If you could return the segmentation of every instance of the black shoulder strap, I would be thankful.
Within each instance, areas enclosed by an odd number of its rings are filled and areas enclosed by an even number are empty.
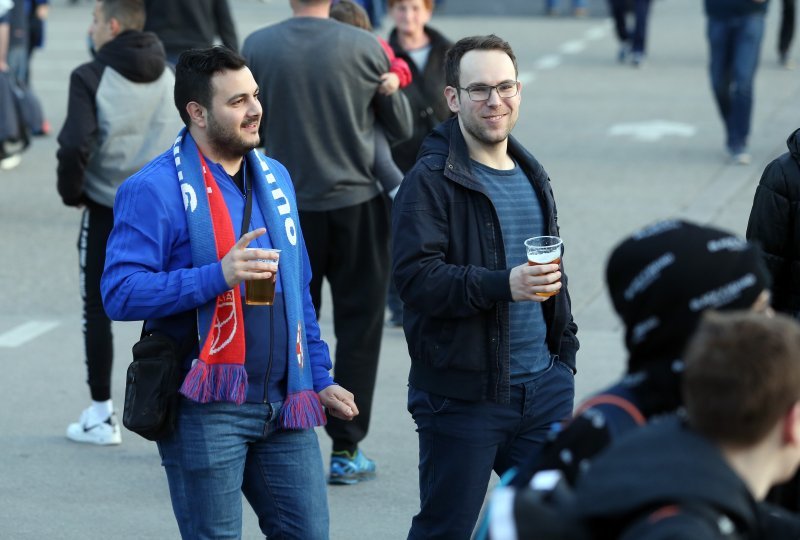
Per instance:
[[[245,234],[249,231],[249,227],[252,209],[252,201],[253,197],[252,190],[252,183],[248,183],[244,169],[243,172],[243,181],[245,185],[245,197],[246,201],[241,228],[241,235]],[[246,169],[246,163],[244,159],[241,166]]]

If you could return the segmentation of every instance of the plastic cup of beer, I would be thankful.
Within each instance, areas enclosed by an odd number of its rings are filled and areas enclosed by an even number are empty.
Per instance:
[[[268,279],[249,280],[245,281],[245,301],[247,305],[261,305],[272,306],[274,301],[277,271]],[[258,249],[269,252],[269,256],[265,258],[254,259],[260,262],[273,263],[278,266],[280,250],[268,248],[258,248],[248,247],[247,250],[256,250]]]
[[[561,259],[563,243],[560,237],[553,236],[540,236],[527,239],[524,243],[527,251],[528,265],[560,264]],[[552,292],[538,293],[534,293],[539,296],[548,297],[556,295],[558,291]]]

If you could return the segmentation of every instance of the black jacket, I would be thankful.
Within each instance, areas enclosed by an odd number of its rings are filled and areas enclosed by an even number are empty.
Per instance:
[[[227,0],[145,0],[146,14],[145,31],[151,31],[160,38],[169,57],[174,57],[189,49],[210,47],[218,35],[223,45],[238,52],[238,41],[233,20]]]
[[[509,304],[512,300],[509,282],[510,268],[506,267],[504,245],[498,216],[487,193],[473,174],[467,147],[457,120],[453,118],[439,125],[423,144],[418,161],[406,176],[394,201],[393,218],[393,277],[404,305],[404,327],[411,359],[410,383],[420,389],[445,396],[472,401],[485,400],[506,403],[509,399]],[[566,274],[562,274],[562,291],[542,304],[547,330],[547,344],[551,353],[574,370],[578,341],[576,337],[577,327],[572,319]],[[509,137],[509,152],[528,176],[542,205],[547,235],[558,235],[557,212],[548,176],[540,164],[514,139]]]
[[[584,521],[608,519],[615,516],[640,515],[645,519],[635,519],[619,540],[650,540],[674,538],[704,540],[728,538],[724,521],[735,526],[736,538],[759,538],[759,508],[744,482],[724,460],[719,449],[704,438],[686,427],[675,417],[648,426],[621,440],[594,461],[591,468],[579,479],[575,492],[575,504]],[[717,518],[711,520],[702,512],[691,511],[691,506],[712,509]],[[670,505],[679,505],[674,511]]]
[[[424,70],[420,72],[412,59],[399,43],[396,30],[392,30],[388,40],[397,57],[406,60],[412,73],[412,83],[402,90],[411,105],[413,117],[413,134],[411,138],[394,146],[392,150],[393,159],[402,172],[408,172],[416,162],[417,154],[424,140],[434,127],[452,115],[444,96],[444,89],[446,85],[444,63],[446,53],[452,43],[435,29],[425,26],[425,32],[430,39],[431,49]]]
[[[765,169],[756,191],[746,233],[747,239],[759,242],[763,249],[765,260],[773,281],[772,288],[772,303],[776,310],[796,316],[800,313],[800,129],[788,136],[787,144],[789,151],[771,162]]]

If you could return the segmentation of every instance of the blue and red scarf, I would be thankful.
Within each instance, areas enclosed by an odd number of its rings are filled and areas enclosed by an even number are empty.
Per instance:
[[[279,170],[280,179],[273,174],[265,157],[254,150],[246,153],[243,166],[247,167],[247,177],[252,179],[253,191],[263,216],[272,245],[281,250],[280,279],[283,291],[286,316],[290,329],[296,329],[296,339],[288,341],[287,396],[281,411],[280,423],[286,429],[306,429],[325,424],[326,418],[318,396],[313,389],[311,367],[305,360],[307,348],[303,314],[303,267],[299,233],[295,225],[300,220],[283,189],[291,189]],[[224,401],[243,403],[247,393],[246,352],[245,331],[240,287],[237,286],[197,309],[200,353],[179,390],[185,397],[201,403]],[[173,153],[187,217],[193,263],[195,267],[218,263],[234,245],[236,240],[228,208],[213,176],[189,132],[184,127],[173,145]]]

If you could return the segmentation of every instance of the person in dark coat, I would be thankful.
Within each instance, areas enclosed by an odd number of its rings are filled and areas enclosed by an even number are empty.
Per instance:
[[[772,277],[773,285],[773,305],[776,310],[798,318],[800,314],[800,128],[789,136],[787,140],[788,151],[768,164],[763,173],[756,191],[746,231],[747,238],[761,244],[766,265]]]

